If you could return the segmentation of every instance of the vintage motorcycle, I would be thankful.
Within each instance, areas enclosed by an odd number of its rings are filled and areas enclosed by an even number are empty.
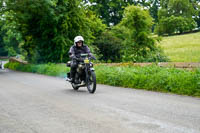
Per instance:
[[[90,93],[94,93],[96,90],[96,76],[95,71],[93,67],[93,62],[92,64],[91,60],[96,58],[92,57],[88,57],[90,56],[87,54],[81,54],[81,59],[82,57],[83,61],[79,62],[78,66],[76,70],[75,77],[75,81],[74,83],[70,82],[74,90],[78,90],[80,86],[81,87],[87,87],[87,88]],[[70,68],[71,63],[69,60],[67,63],[68,68],[69,66]],[[67,73],[67,77],[69,80],[70,76],[70,73]]]

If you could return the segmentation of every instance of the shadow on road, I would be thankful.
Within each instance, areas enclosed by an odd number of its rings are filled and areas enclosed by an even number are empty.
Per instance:
[[[85,88],[81,88],[78,90],[73,90],[73,88],[65,88],[67,89],[61,91],[64,93],[71,94],[89,94],[89,93]]]

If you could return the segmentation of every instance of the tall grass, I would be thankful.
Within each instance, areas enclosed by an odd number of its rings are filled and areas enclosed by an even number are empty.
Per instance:
[[[183,69],[169,68],[163,68],[156,66],[139,67],[129,66],[114,66],[98,65],[96,66],[95,66],[97,78],[97,82],[103,84],[133,88],[149,90],[153,91],[166,92],[167,92],[184,95],[196,96],[200,97],[200,69],[198,69],[191,71]],[[54,76],[64,77],[69,70],[64,64],[53,64],[31,65],[24,65],[17,63],[7,63],[6,67],[14,70],[18,70],[27,72],[31,72],[49,75]]]
[[[196,33],[194,33],[182,35],[178,35],[174,36],[164,37],[160,44],[163,49],[164,49],[164,53],[169,57],[172,62],[200,62],[200,32]]]
[[[118,67],[98,66],[96,70],[98,83],[106,84],[116,86],[120,86],[132,88],[144,89],[148,90],[166,92],[170,92],[178,94],[196,96],[200,96],[200,69],[196,69],[195,71],[191,71],[183,69],[169,68],[161,68],[157,66],[139,67]]]

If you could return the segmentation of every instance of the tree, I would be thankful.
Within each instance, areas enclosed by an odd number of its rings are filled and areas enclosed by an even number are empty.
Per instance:
[[[98,15],[103,21],[103,22],[109,26],[110,25],[114,25],[120,22],[120,21],[122,17],[123,10],[123,6],[125,6],[125,3],[121,0],[113,0],[109,1],[103,0],[99,1],[101,0],[89,0],[84,2],[88,3],[88,2],[92,4],[90,6],[91,10],[95,11]]]
[[[4,15],[1,15],[0,20],[0,55],[3,56],[15,56],[20,53],[20,51],[19,44],[22,43],[21,35],[16,29],[16,25],[15,27],[16,23],[15,22],[11,22],[7,21],[9,19],[13,17],[11,13],[9,12],[5,12]]]
[[[129,47],[128,50],[124,51],[124,60],[129,60],[131,59],[133,61],[140,61],[145,58],[147,57],[148,53],[155,50],[156,48],[155,40],[154,39],[150,37],[151,29],[152,23],[153,25],[153,20],[148,11],[147,11],[140,7],[131,5],[125,8],[124,15],[124,16],[121,22],[120,23],[119,27],[123,28],[123,26],[125,30],[123,31],[129,31],[129,35],[128,40],[126,39],[124,40],[126,47]]]
[[[154,22],[156,22],[157,24],[158,20],[158,10],[160,6],[160,2],[159,1],[161,0],[152,0],[151,2],[151,6],[149,10],[150,11],[150,15],[154,18]]]
[[[5,48],[5,44],[3,38],[5,35],[5,31],[0,31],[0,56],[8,56],[8,53]],[[1,20],[0,23],[0,29],[2,29],[3,25]]]
[[[101,60],[108,62],[110,61],[115,62],[120,62],[121,60],[121,52],[123,48],[122,44],[122,40],[114,35],[112,31],[108,30],[104,32],[103,31],[102,35],[97,38],[94,44],[98,47],[99,51],[99,54],[103,56],[100,57],[100,61]]]
[[[194,18],[194,19],[196,22],[199,28],[200,28],[200,0],[190,0],[192,4],[195,11],[196,15]]]
[[[73,45],[73,40],[75,36],[80,35],[84,36],[85,40],[91,44],[95,37],[94,35],[100,34],[101,30],[93,26],[97,25],[103,29],[101,21],[94,16],[91,12],[85,11],[81,4],[78,0],[18,0],[8,0],[6,2],[7,10],[12,11],[14,16],[14,18],[10,21],[15,21],[16,25],[22,36],[24,43],[22,46],[23,49],[29,62],[37,62],[41,63],[46,62],[65,62],[68,58],[68,51],[71,45]]]
[[[196,24],[193,18],[196,16],[195,11],[193,7],[191,2],[188,0],[162,0],[161,3],[161,7],[163,7],[159,10],[158,15],[159,23],[158,21],[157,32],[161,35],[167,33],[167,34],[171,34],[175,32],[182,33],[184,32],[193,30],[196,26]]]
[[[90,8],[98,14],[101,19],[103,19],[104,23],[108,25],[108,26],[113,25],[114,25],[118,24],[121,20],[123,16],[124,9],[129,5],[139,5],[144,7],[148,9],[150,9],[152,3],[156,3],[155,0],[139,0],[141,1],[135,0],[108,0],[110,1],[104,0],[83,0],[86,4],[90,3]],[[152,15],[155,16],[157,16],[154,13],[155,9],[152,9]]]
[[[160,0],[160,4],[162,9],[164,9],[168,8],[168,6],[169,0]]]

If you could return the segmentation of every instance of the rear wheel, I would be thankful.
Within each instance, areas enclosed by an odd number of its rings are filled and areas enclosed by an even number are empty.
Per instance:
[[[94,93],[96,90],[96,76],[94,72],[95,71],[91,71],[88,76],[89,76],[88,83],[87,84],[87,88],[90,93]]]

